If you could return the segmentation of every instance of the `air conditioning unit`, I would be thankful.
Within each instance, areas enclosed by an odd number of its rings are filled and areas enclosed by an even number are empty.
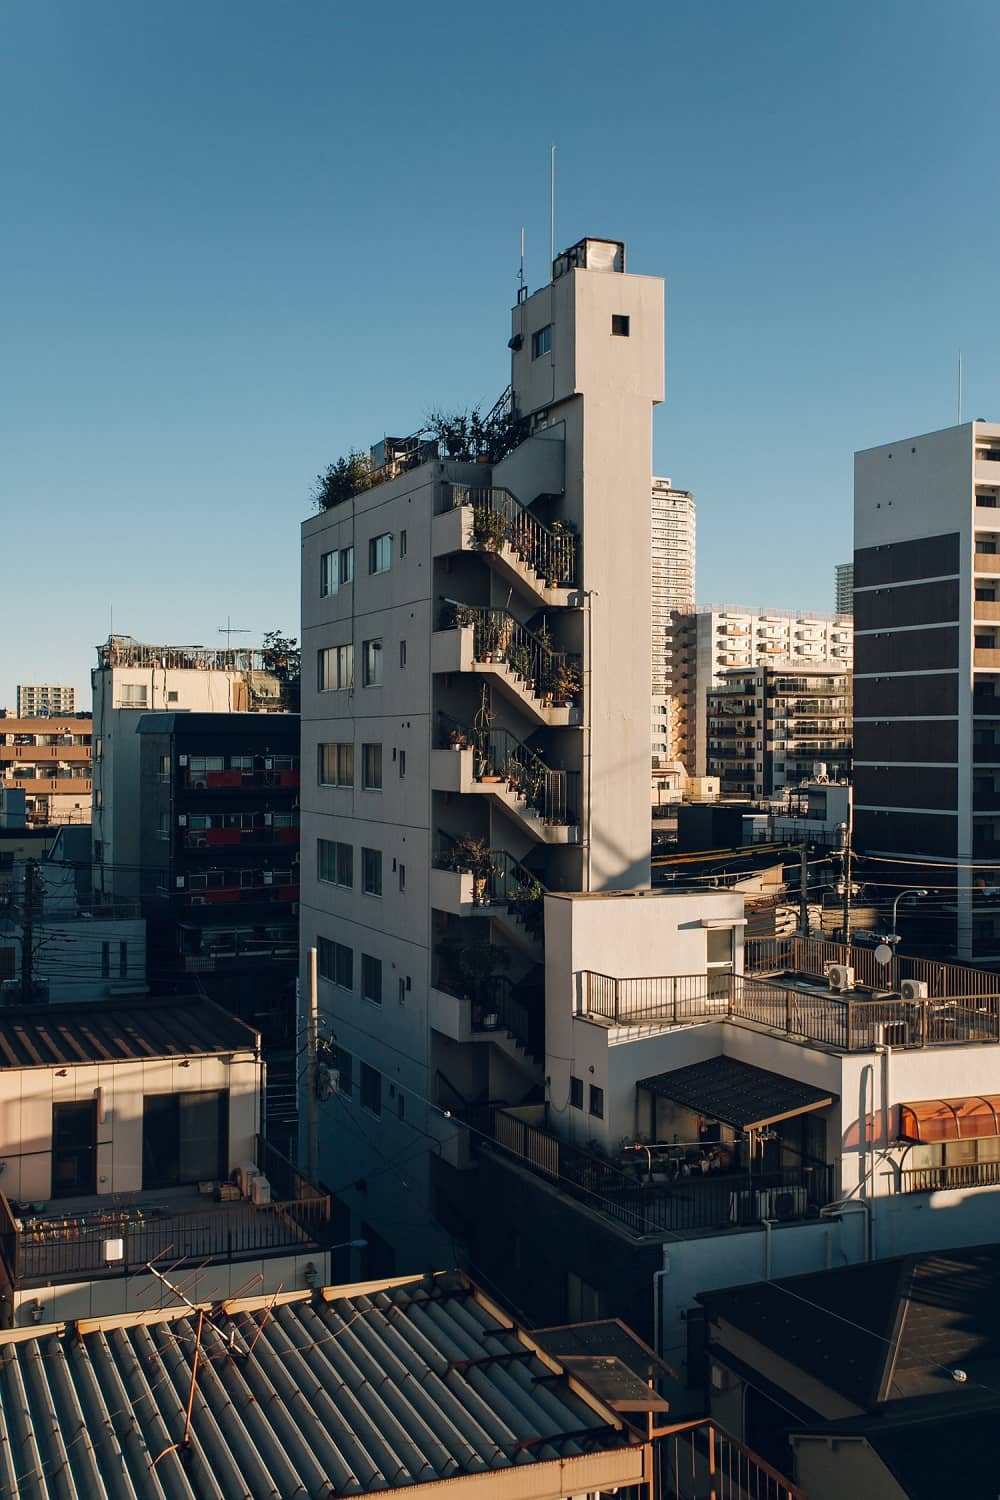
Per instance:
[[[853,990],[855,983],[855,972],[852,966],[835,964],[828,964],[825,970],[829,988],[836,992],[844,992]]]
[[[928,998],[928,986],[926,982],[907,978],[900,983],[900,995],[903,1000],[913,1001]]]

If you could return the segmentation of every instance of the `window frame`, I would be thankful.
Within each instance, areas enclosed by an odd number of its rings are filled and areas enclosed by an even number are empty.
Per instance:
[[[353,741],[319,742],[317,757],[317,773],[318,785],[339,788],[353,788],[354,784],[355,749]],[[327,773],[325,765],[327,751],[335,752],[333,758],[335,765],[333,780],[326,779]]]
[[[370,576],[385,573],[391,569],[392,561],[392,532],[387,532],[371,537],[368,544],[368,572]]]
[[[588,1108],[588,1115],[592,1118],[604,1120],[605,1116],[605,1088],[592,1083],[589,1085]]]
[[[383,791],[383,747],[382,742],[362,742],[362,770],[361,789],[366,791],[379,792]]]
[[[531,357],[533,361],[551,352],[552,342],[552,332],[553,326],[551,322],[531,333]]]
[[[380,1119],[382,1112],[382,1077],[381,1072],[362,1060],[359,1071],[359,1095],[362,1108],[374,1117]]]
[[[378,898],[383,896],[383,851],[366,846],[361,846],[361,886],[362,894]]]
[[[383,964],[382,959],[374,955],[361,952],[361,998],[369,1003],[381,1006],[383,1002]]]
[[[352,691],[354,684],[354,676],[353,643],[349,642],[317,648],[317,692]],[[327,669],[332,663],[333,671],[328,674]]]
[[[353,961],[353,948],[319,935],[317,942],[317,966],[320,977],[337,987],[352,993],[354,988]]]
[[[362,687],[367,688],[379,688],[383,686],[383,662],[384,654],[382,637],[368,639],[362,642]]]
[[[321,883],[328,884],[337,888],[353,890],[354,882],[353,845],[343,841],[331,840],[318,837],[316,841],[317,855],[317,880]],[[323,873],[326,866],[333,873]]]

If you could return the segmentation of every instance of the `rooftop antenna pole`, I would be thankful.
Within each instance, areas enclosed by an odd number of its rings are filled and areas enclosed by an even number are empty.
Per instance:
[[[958,425],[962,425],[963,405],[963,381],[962,354],[960,350],[958,353],[957,372],[957,403]]]
[[[518,300],[523,300],[526,285],[525,280],[525,230],[523,225],[520,232],[520,256],[519,279],[519,295]]]
[[[550,263],[555,257],[554,249],[555,241],[555,163],[556,147],[552,143],[550,151]]]
[[[226,635],[227,639],[227,651],[231,650],[231,635],[235,633],[252,633],[249,629],[238,628],[231,626],[231,616],[227,615],[227,625],[224,627],[218,627],[218,633],[222,633]]]

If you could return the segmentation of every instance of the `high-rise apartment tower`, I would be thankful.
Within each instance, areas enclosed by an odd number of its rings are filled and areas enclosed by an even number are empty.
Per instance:
[[[853,563],[835,565],[835,610],[837,614],[846,615],[853,615],[854,609],[853,595],[854,585],[854,567]]]

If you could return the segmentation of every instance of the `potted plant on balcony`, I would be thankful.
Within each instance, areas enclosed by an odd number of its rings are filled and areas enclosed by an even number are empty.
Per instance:
[[[506,655],[507,664],[516,676],[523,681],[527,681],[531,675],[531,652],[527,644],[520,642],[511,646]]]
[[[543,887],[538,881],[525,873],[525,877],[516,894],[508,897],[507,902],[508,913],[521,922],[531,936],[537,938],[541,937],[543,929]]]
[[[553,679],[553,705],[566,707],[570,706],[581,690],[582,681],[579,667],[576,663],[564,658],[558,665]]]
[[[450,852],[451,868],[461,873],[471,874],[473,878],[473,903],[479,905],[487,904],[489,898],[488,885],[490,876],[494,868],[491,851],[488,843],[484,838],[466,834],[455,840]]]
[[[507,540],[507,527],[505,518],[502,513],[487,504],[474,507],[472,536],[474,545],[480,550],[500,553]]]
[[[445,937],[438,945],[436,950],[439,962],[438,984],[440,988],[472,1002],[472,1029],[494,1029],[498,1020],[494,998],[488,992],[488,982],[509,966],[510,954],[507,949],[490,943],[468,942],[456,937]]]
[[[453,726],[449,732],[449,745],[452,750],[460,751],[468,748],[468,737],[466,731],[459,726]]]

